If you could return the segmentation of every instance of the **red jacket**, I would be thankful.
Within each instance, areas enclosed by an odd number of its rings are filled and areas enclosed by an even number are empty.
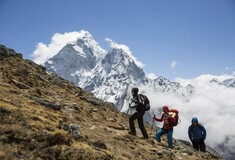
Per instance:
[[[171,130],[173,127],[173,123],[176,122],[176,119],[172,117],[166,113],[163,113],[160,119],[158,118],[154,118],[156,121],[161,122],[163,121],[163,127],[161,127],[165,130]]]

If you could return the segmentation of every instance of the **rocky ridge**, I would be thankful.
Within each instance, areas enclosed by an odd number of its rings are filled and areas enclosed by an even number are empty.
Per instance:
[[[57,76],[48,74],[43,66],[38,65],[31,61],[22,59],[22,54],[18,54],[13,50],[0,45],[0,159],[6,160],[17,159],[44,159],[69,160],[98,159],[103,160],[116,159],[120,160],[135,159],[159,159],[172,160],[187,159],[191,160],[208,159],[220,159],[218,155],[212,152],[202,153],[194,151],[188,142],[178,140],[174,140],[174,149],[167,149],[166,137],[163,137],[162,143],[157,143],[153,137],[148,140],[142,139],[139,129],[137,131],[138,137],[127,135],[128,116],[119,112],[112,103],[107,103],[95,97],[90,93],[76,86],[72,83]],[[148,134],[156,132],[156,127],[151,132],[151,126],[146,123]]]
[[[225,86],[228,87],[234,88],[235,86],[235,78],[231,78],[221,81],[217,80],[219,79],[214,78],[209,82],[212,83]]]

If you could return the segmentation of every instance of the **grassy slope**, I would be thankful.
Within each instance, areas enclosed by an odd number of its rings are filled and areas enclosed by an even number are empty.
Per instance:
[[[162,145],[158,143],[153,139],[145,140],[140,138],[142,134],[137,129],[139,137],[134,137],[127,134],[128,117],[118,111],[110,104],[97,99],[91,94],[56,76],[47,74],[44,68],[33,63],[16,56],[0,57],[0,159],[80,159],[134,159],[214,159],[209,153],[203,154],[197,153],[176,141],[174,150],[171,150],[166,147],[166,141],[164,136]],[[69,125],[75,124],[80,126],[81,138],[76,138],[75,133],[70,131]],[[121,121],[126,123],[126,129],[120,125]],[[150,126],[146,128],[150,133]]]

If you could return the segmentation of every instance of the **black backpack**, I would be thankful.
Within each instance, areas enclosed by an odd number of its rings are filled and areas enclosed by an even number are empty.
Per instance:
[[[145,111],[149,111],[150,109],[150,102],[147,96],[143,95],[144,94],[139,94],[140,96],[141,101],[144,105],[144,109]]]

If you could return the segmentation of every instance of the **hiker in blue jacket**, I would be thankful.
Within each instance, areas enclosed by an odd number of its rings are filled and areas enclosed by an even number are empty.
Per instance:
[[[200,147],[200,151],[205,152],[206,150],[206,146],[204,142],[206,138],[206,130],[203,126],[203,125],[198,123],[198,119],[195,117],[193,117],[191,122],[193,123],[189,126],[188,131],[188,135],[191,142],[192,142],[193,148],[197,150],[198,151]]]

